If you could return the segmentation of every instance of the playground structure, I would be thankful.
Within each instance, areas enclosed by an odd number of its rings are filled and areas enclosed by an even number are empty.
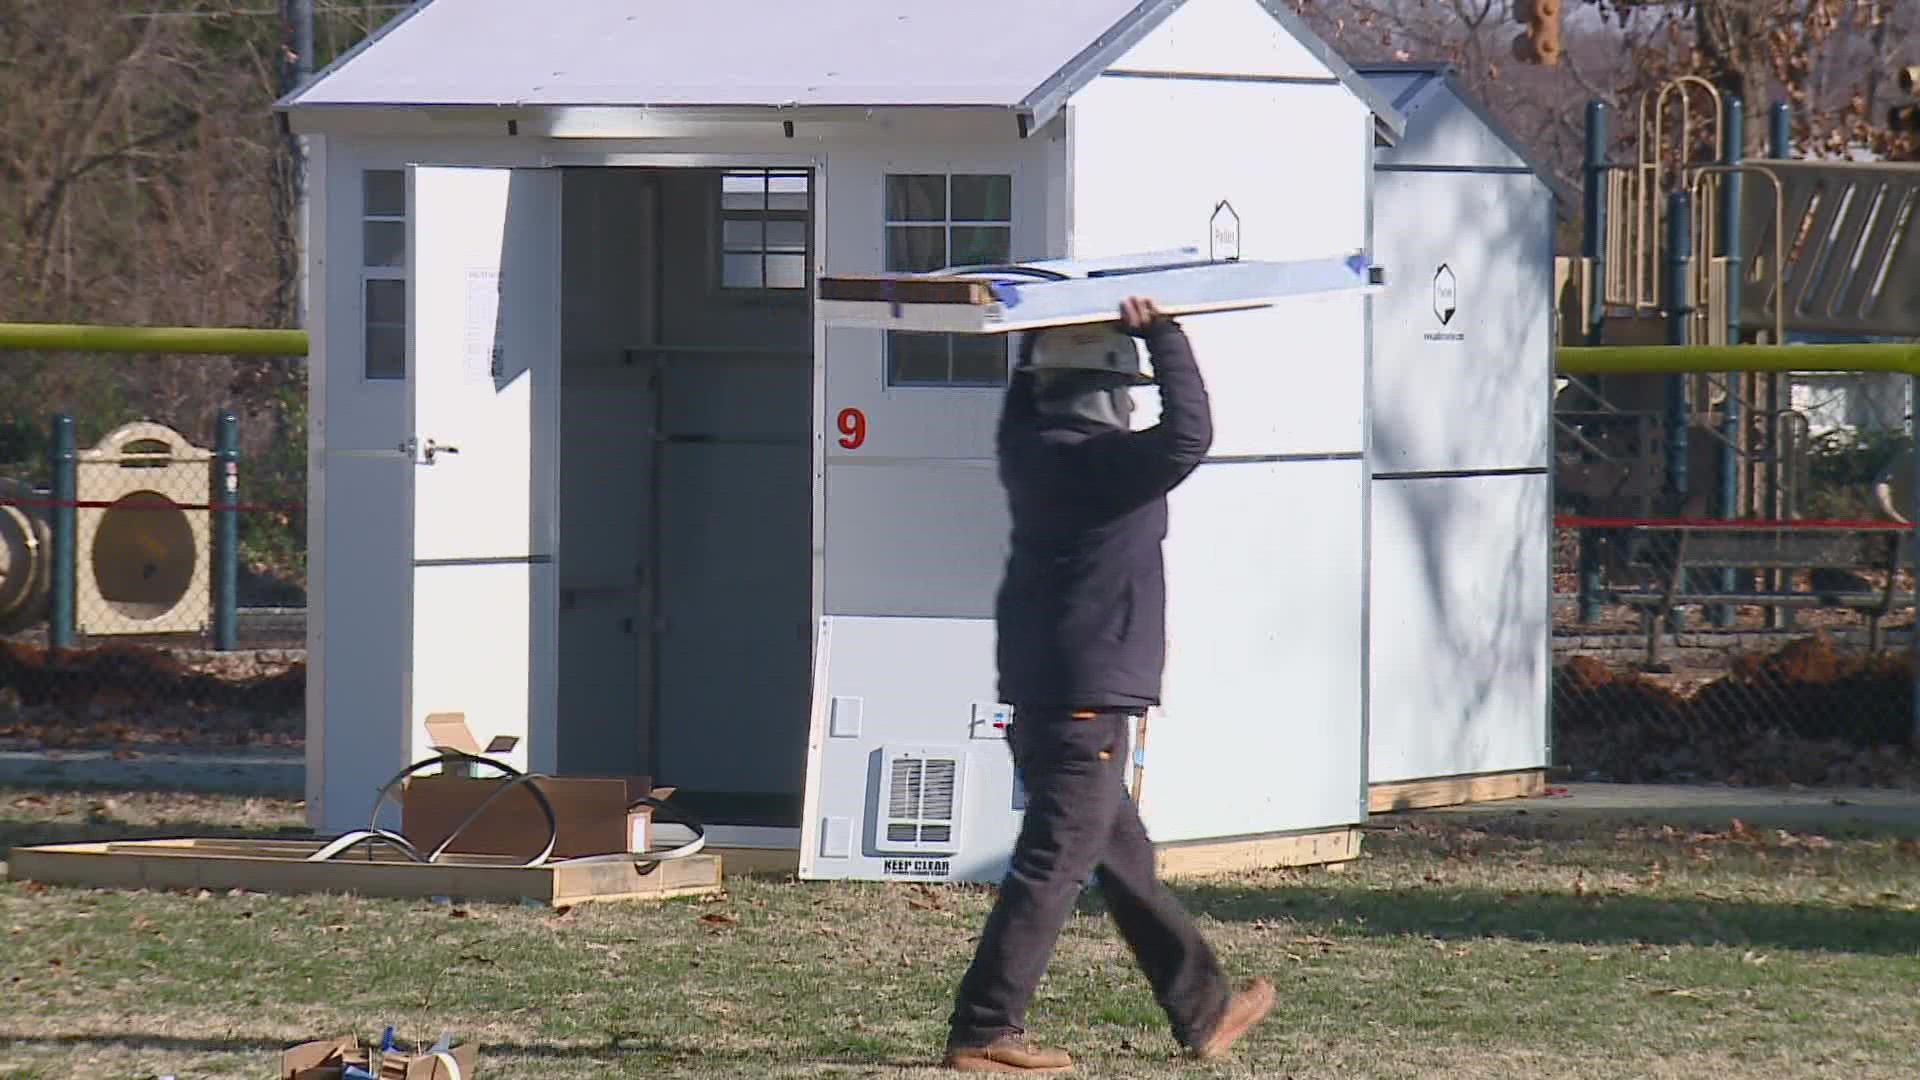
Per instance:
[[[1623,162],[1610,155],[1606,106],[1588,105],[1583,253],[1560,265],[1564,385],[1555,403],[1556,481],[1560,504],[1581,532],[1580,623],[1592,623],[1603,602],[1625,602],[1678,630],[1677,605],[1706,603],[1714,626],[1730,626],[1734,605],[1763,607],[1768,628],[1786,628],[1796,607],[1833,606],[1884,614],[1913,600],[1888,588],[1844,590],[1810,598],[1790,587],[1795,573],[1822,568],[1887,571],[1881,546],[1835,542],[1835,535],[1905,523],[1912,453],[1895,460],[1876,487],[1884,520],[1809,521],[1805,498],[1809,420],[1789,399],[1793,371],[1888,369],[1913,373],[1871,344],[1920,337],[1920,164],[1789,160],[1788,109],[1776,104],[1769,115],[1769,158],[1745,159],[1743,104],[1702,79],[1687,76],[1647,92]],[[1725,521],[1706,544],[1695,534],[1692,561],[1672,528],[1683,521],[1698,530]],[[1753,350],[1812,336],[1848,344]],[[1641,348],[1665,345],[1658,363]],[[1758,570],[1759,587],[1737,571]]]
[[[73,450],[71,421],[56,419],[53,452],[56,476],[50,493],[12,479],[0,485],[0,633],[14,634],[48,622],[58,645],[69,644],[74,633],[85,637],[170,636],[207,633],[215,618],[215,520],[223,516],[212,495],[217,487],[230,493],[238,486],[234,455],[196,447],[176,430],[147,420],[120,426],[89,449]]]
[[[77,501],[75,621],[78,632],[89,636],[203,633],[211,617],[211,533],[212,451],[196,447],[174,430],[153,422],[135,422],[112,431],[93,448],[78,452],[75,470]]]

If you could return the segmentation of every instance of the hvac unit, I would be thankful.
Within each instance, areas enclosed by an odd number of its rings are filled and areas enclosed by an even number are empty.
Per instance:
[[[957,747],[882,746],[875,847],[882,852],[951,854],[960,850],[965,764],[965,753]]]
[[[92,449],[79,451],[75,469],[76,515],[75,629],[86,635],[169,634],[205,632],[211,617],[210,558],[211,451],[194,447],[182,435],[158,423],[136,422],[110,432]]]

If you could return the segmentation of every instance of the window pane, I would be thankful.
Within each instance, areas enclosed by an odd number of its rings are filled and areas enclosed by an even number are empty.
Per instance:
[[[759,210],[764,208],[767,179],[763,173],[727,173],[722,178],[722,207],[731,210]]]
[[[888,333],[889,369],[889,385],[937,385],[947,382],[949,353],[946,335],[896,332]]]
[[[1011,222],[1011,176],[975,175],[957,175],[952,178],[952,221]]]
[[[947,265],[946,232],[944,227],[909,226],[887,228],[887,269],[891,272],[926,272],[940,269]]]
[[[364,173],[364,215],[371,216],[404,217],[406,213],[406,176],[404,171],[394,170],[370,170]]]
[[[951,339],[953,362],[953,383],[967,385],[1002,385],[1006,382],[1008,365],[1007,341],[1002,337],[985,335],[953,335]]]
[[[366,329],[365,358],[365,374],[368,379],[403,379],[405,375],[406,330],[403,326],[369,325]]]
[[[763,249],[763,221],[753,218],[729,218],[722,221],[722,237],[724,250],[735,252],[757,252]]]
[[[801,289],[805,287],[807,276],[806,260],[804,255],[768,255],[766,259],[766,287],[773,289]]]
[[[723,256],[722,283],[725,288],[760,288],[764,285],[762,256],[758,254],[727,254]]]
[[[771,210],[804,211],[808,209],[808,194],[810,178],[805,174],[797,175],[774,175],[768,181],[768,205]]]
[[[766,248],[770,251],[804,253],[806,249],[807,233],[807,224],[803,221],[772,220],[766,223]]]
[[[371,267],[405,267],[407,227],[406,222],[388,221],[365,221],[363,225],[363,251],[364,265]]]
[[[369,324],[383,324],[404,327],[407,319],[406,296],[406,282],[402,280],[370,280],[365,283],[365,321]]]
[[[946,221],[946,177],[939,175],[889,175],[887,179],[887,221]]]
[[[952,229],[953,265],[1004,264],[1010,261],[1010,246],[1011,230],[1005,227],[993,226],[956,226]]]

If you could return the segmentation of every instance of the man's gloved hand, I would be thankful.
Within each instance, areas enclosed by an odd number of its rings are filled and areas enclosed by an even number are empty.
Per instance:
[[[1125,299],[1120,306],[1120,322],[1124,332],[1137,337],[1144,337],[1155,324],[1166,320],[1166,316],[1160,311],[1151,299],[1136,296]]]

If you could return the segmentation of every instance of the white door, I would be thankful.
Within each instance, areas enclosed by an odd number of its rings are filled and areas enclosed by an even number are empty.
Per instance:
[[[554,763],[554,681],[557,608],[553,595],[559,356],[559,175],[545,170],[419,166],[410,169],[410,400],[412,417],[413,557],[409,761],[431,755],[423,718],[439,712],[463,712],[479,745],[506,734],[520,741],[507,759],[520,768],[549,769]]]

